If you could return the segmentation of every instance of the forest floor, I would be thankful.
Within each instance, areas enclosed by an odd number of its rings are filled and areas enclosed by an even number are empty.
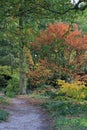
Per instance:
[[[0,130],[51,130],[51,125],[52,123],[48,115],[45,110],[41,108],[38,104],[41,104],[39,103],[43,101],[38,101],[34,100],[36,99],[30,98],[27,96],[17,96],[16,98],[12,98],[11,101],[12,102],[8,105],[2,106],[2,110],[3,109],[9,112],[9,117],[7,121],[5,122],[1,122],[0,125]]]

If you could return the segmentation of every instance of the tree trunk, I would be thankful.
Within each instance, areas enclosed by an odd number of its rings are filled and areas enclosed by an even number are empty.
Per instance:
[[[24,45],[24,40],[22,35],[23,25],[23,21],[24,23],[23,18],[23,14],[21,14],[22,8],[23,7],[20,7],[19,12],[20,12],[19,23],[19,28],[21,33],[20,36],[19,47],[20,45],[20,58],[19,56],[20,60],[20,80],[19,84],[20,90],[20,94],[26,94],[26,86],[25,81],[26,83],[25,74],[25,70],[24,61],[25,63],[24,56],[24,49],[23,51]],[[22,6],[22,5],[21,4],[21,6]]]
[[[24,59],[23,52],[20,52],[20,80],[19,84],[20,90],[20,94],[26,94],[26,87],[25,84],[26,86],[25,81],[26,79],[25,78],[24,65]]]
[[[24,74],[21,70],[20,73],[20,94],[26,94],[26,90],[25,81]]]

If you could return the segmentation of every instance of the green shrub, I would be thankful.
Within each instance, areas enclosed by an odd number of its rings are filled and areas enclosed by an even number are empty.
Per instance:
[[[54,114],[60,116],[71,115],[78,115],[82,113],[84,114],[87,113],[87,102],[82,103],[84,102],[70,101],[63,101],[59,100],[61,101],[55,101],[44,104],[43,105],[44,107],[48,109],[49,113],[50,112],[56,113]]]
[[[15,95],[19,94],[20,91],[19,86],[19,79],[18,75],[14,75],[13,74],[12,79],[11,78],[8,82],[8,84],[5,90],[6,95],[10,97],[14,97]]]
[[[5,88],[6,88],[8,80],[11,78],[11,73],[10,66],[1,66],[0,64],[0,91],[1,91]]]
[[[54,118],[53,130],[87,130],[87,115],[86,117],[87,113],[87,103],[86,101],[82,102],[72,101],[63,101],[59,100],[61,101],[51,101],[43,104],[42,106],[47,109],[50,114],[52,117],[53,118]]]
[[[0,75],[6,75],[11,76],[10,66],[1,66],[0,64]]]
[[[8,117],[9,113],[7,111],[1,110],[0,111],[0,121],[6,121]]]
[[[87,119],[86,118],[81,116],[82,117],[58,117],[54,123],[53,128],[53,130],[61,130],[59,129],[64,130],[87,130]]]

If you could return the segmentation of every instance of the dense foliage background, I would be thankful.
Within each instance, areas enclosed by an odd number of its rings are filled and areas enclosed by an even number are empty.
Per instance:
[[[77,4],[72,4],[71,1],[63,0],[65,1],[59,0],[13,0],[2,0],[0,3],[0,63],[0,90],[4,92],[8,96],[12,97],[18,94],[24,94],[32,92],[35,94],[39,94],[47,96],[53,100],[52,106],[50,102],[44,105],[46,108],[54,113],[55,116],[57,116],[59,111],[60,118],[63,122],[62,115],[67,115],[63,123],[67,124],[68,116],[74,116],[75,113],[77,114],[76,116],[82,112],[87,108],[87,48],[87,25],[86,27],[87,21],[86,19],[87,15],[86,10],[87,6],[87,2],[83,3],[78,2]],[[58,118],[54,126],[56,130],[60,122]],[[87,122],[86,125],[83,125],[85,130],[87,127]],[[82,117],[86,116],[87,119],[85,111]],[[82,111],[78,110],[81,106]],[[75,125],[79,124],[74,121]],[[72,111],[75,109],[77,110],[74,112]],[[81,125],[80,119],[78,119]],[[85,118],[83,122],[86,122]]]

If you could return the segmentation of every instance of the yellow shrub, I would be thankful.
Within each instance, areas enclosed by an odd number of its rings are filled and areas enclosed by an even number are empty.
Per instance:
[[[60,92],[65,94],[66,96],[77,99],[84,99],[86,96],[85,91],[86,87],[84,83],[83,82],[75,81],[72,83],[68,83],[62,80],[58,80],[57,82],[59,86],[60,84]]]

